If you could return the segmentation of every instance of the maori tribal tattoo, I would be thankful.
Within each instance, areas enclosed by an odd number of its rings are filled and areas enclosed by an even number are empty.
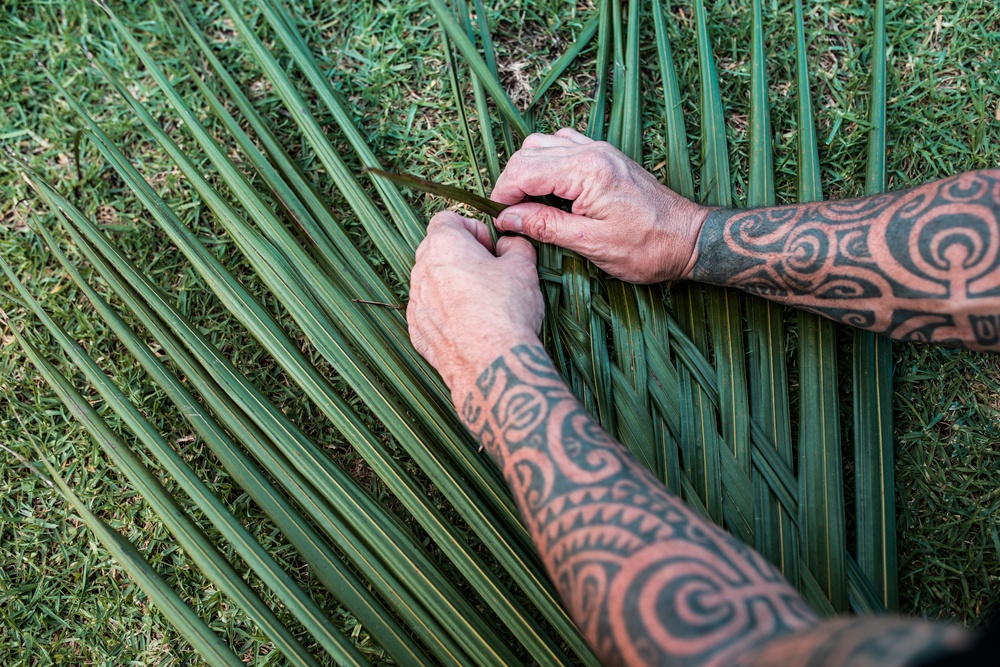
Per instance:
[[[898,339],[1000,351],[1000,170],[985,170],[958,175],[906,191],[855,199],[740,211],[718,209],[708,216],[700,234],[693,279],[734,287]]]
[[[572,617],[606,665],[730,665],[749,648],[769,638],[811,627],[817,619],[798,594],[763,557],[692,512],[607,435],[574,397],[539,346],[518,346],[485,369],[461,409],[462,418],[499,464],[541,556]]]
[[[815,665],[911,665],[910,659],[946,648],[947,633],[930,624],[897,619],[820,622],[804,600],[762,556],[690,510],[609,436],[573,396],[540,345],[519,345],[495,360],[480,376],[460,407],[460,416],[501,468],[528,529],[569,612],[605,665],[667,665],[671,667]]]

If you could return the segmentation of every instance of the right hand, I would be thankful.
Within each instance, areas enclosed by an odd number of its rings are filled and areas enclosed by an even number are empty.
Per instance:
[[[687,278],[694,263],[696,242],[702,225],[710,210],[681,197],[658,182],[656,178],[609,144],[595,141],[567,127],[553,135],[531,134],[511,158],[496,184],[491,196],[494,201],[510,205],[496,220],[498,230],[520,233],[539,241],[558,245],[583,255],[612,276],[625,281],[644,284]],[[572,213],[538,203],[522,202],[525,197],[549,194],[573,201]]]

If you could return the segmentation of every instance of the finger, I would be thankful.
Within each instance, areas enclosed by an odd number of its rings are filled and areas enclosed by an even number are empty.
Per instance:
[[[415,253],[415,260],[419,264],[428,253],[436,254],[447,248],[467,253],[493,253],[493,243],[486,225],[474,219],[466,218],[453,211],[441,211],[432,218],[427,227],[427,235],[418,246]]]
[[[534,268],[536,263],[536,253],[534,248],[528,240],[522,237],[512,236],[505,236],[498,239],[496,246],[497,256],[508,262],[521,262],[528,266]]]
[[[465,228],[464,218],[456,212],[448,210],[442,210],[432,217],[427,226],[427,231],[428,235],[442,228],[458,226]]]
[[[499,230],[520,233],[541,242],[554,244],[577,252],[588,257],[599,242],[597,238],[600,223],[590,218],[566,212],[556,208],[536,203],[523,203],[505,209],[495,223]]]
[[[559,129],[554,136],[568,139],[576,144],[582,145],[590,143],[594,143],[592,139],[572,128],[566,128]]]
[[[500,175],[490,196],[493,201],[507,205],[519,203],[527,196],[535,196],[553,194],[566,199],[576,199],[582,191],[582,185],[589,171],[587,164],[580,161],[580,145],[573,145],[573,150],[566,150],[559,147],[521,151],[516,152]]]
[[[551,135],[540,133],[534,133],[527,136],[522,144],[522,148],[531,149],[541,148],[562,147],[571,146],[574,142],[567,137],[561,136],[557,133],[555,135]]]
[[[470,234],[488,250],[492,251],[493,247],[488,228],[484,223],[472,218],[467,218],[453,211],[445,210],[436,214],[428,224],[427,233],[431,234],[442,228],[462,228]]]
[[[462,217],[465,227],[484,248],[492,252],[493,248],[493,243],[487,226],[484,222],[472,218]]]

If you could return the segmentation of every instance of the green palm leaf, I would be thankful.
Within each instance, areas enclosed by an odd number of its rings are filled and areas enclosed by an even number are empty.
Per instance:
[[[873,584],[874,593],[889,611],[898,607],[896,554],[892,416],[892,343],[888,338],[860,330],[855,332],[854,351],[854,413],[856,492],[858,531],[857,561],[861,570]],[[866,194],[872,195],[886,192],[886,37],[884,0],[878,0],[875,5],[870,110],[871,129],[869,134]]]
[[[150,566],[135,546],[93,513],[72,490],[67,482],[61,478],[53,466],[43,457],[43,463],[62,494],[114,558],[139,585],[155,605],[207,663],[213,667],[239,667],[245,664],[180,598],[165,580]],[[55,382],[58,375],[23,338],[19,338],[25,352],[34,363],[37,359],[39,369]],[[73,394],[67,393],[67,398],[83,418],[102,421],[79,396],[77,401],[73,402]]]
[[[414,556],[401,553],[407,541],[395,534],[386,544],[400,547],[400,553],[388,554],[382,546],[374,548],[354,537],[359,534],[375,538],[385,529],[395,533],[395,521],[326,461],[315,457],[312,445],[293,424],[287,422],[247,380],[178,312],[171,306],[161,292],[146,280],[127,258],[120,254],[80,212],[43,181],[33,182],[42,198],[53,208],[65,215],[64,228],[116,293],[143,322],[153,332],[165,325],[199,359],[200,366],[218,386],[198,387],[199,393],[206,402],[222,402],[227,396],[239,410],[234,421],[225,425],[232,430],[240,421],[256,425],[265,437],[246,441],[259,444],[251,453],[297,502],[329,539],[348,554],[363,574],[408,622],[439,659],[451,664],[464,664],[467,658],[447,630],[434,619],[432,601],[412,594],[406,585],[407,577],[399,578],[393,571],[415,566],[405,564]],[[312,464],[295,469],[284,463],[286,452],[294,452],[287,460],[312,459]],[[331,487],[343,492],[332,491],[333,503],[326,502],[317,491]],[[221,272],[211,284],[224,284],[233,279]],[[359,423],[347,432],[357,431],[357,442],[363,441]],[[269,319],[257,306],[262,323]],[[351,523],[359,521],[360,529],[351,528]],[[153,310],[159,320],[148,317]],[[252,299],[245,304],[253,309]],[[272,321],[270,331],[278,328]]]
[[[332,632],[318,606],[295,585],[242,526],[237,523],[226,508],[103,372],[45,312],[18,279],[6,262],[0,259],[0,267],[33,311],[107,403],[150,450],[157,461],[177,480],[184,491],[234,546],[236,550],[271,589],[279,594],[296,616],[331,655],[344,664],[362,665],[364,661],[354,648],[341,634]],[[82,422],[95,440],[101,444],[110,458],[144,496],[183,548],[221,590],[230,596],[256,620],[283,652],[305,665],[317,664],[245,582],[226,559],[188,517],[135,454],[98,419],[93,415]],[[43,371],[49,384],[65,386],[59,378]],[[62,396],[68,405],[74,400],[65,392]]]
[[[587,21],[574,41],[564,52],[549,68],[536,87],[530,107],[534,108],[552,85],[577,58],[597,32],[599,24],[599,12]]]
[[[399,664],[516,664],[528,656],[543,664],[598,662],[562,608],[495,467],[485,460],[454,413],[446,387],[410,344],[400,305],[424,225],[397,185],[461,201],[494,217],[504,208],[487,199],[480,164],[494,184],[501,168],[489,104],[495,105],[508,157],[531,126],[500,85],[496,52],[482,0],[459,0],[454,12],[444,0],[429,3],[443,31],[457,118],[472,174],[455,188],[383,170],[348,106],[296,28],[296,16],[274,0],[257,2],[268,46],[234,0],[221,3],[251,57],[242,66],[260,68],[347,208],[338,217],[286,146],[270,117],[257,110],[186,4],[170,1],[185,30],[174,38],[182,59],[156,61],[117,15],[108,13],[122,43],[137,55],[183,125],[183,139],[168,133],[105,65],[94,62],[224,231],[287,322],[254,297],[163,201],[88,113],[53,77],[53,84],[80,119],[82,129],[130,195],[134,195],[215,297],[391,492],[406,518],[401,521],[278,409],[89,218],[21,161],[19,168],[99,278],[124,306],[120,316],[84,278],[45,228],[39,230],[56,259],[150,379],[166,393],[233,479],[273,521],[310,570]],[[538,253],[546,303],[545,343],[576,394],[643,463],[698,510],[773,559],[819,611],[876,611],[895,604],[888,345],[867,333],[855,338],[855,445],[858,510],[856,558],[846,552],[834,325],[802,313],[790,338],[782,308],[723,289],[692,284],[636,287],[613,280],[573,253],[542,244]],[[187,495],[171,498],[70,384],[24,339],[25,351],[62,398],[159,512],[183,546],[295,665],[315,660],[301,647],[316,645],[341,663],[360,660],[350,641],[325,622],[324,611],[300,589],[176,455],[160,434],[46,312],[7,264],[0,264],[17,295],[2,294],[35,314],[81,372]],[[658,152],[642,145],[652,108],[641,72],[643,36],[654,33],[664,100],[666,183],[684,196],[695,197],[682,94],[668,33],[676,29],[665,4],[602,0],[570,46],[539,82],[532,109],[596,36],[596,89],[587,134],[612,141],[637,162]],[[701,125],[700,194],[708,205],[732,206],[731,176],[720,82],[710,39],[711,19],[702,0],[693,3]],[[769,206],[775,200],[762,2],[754,0],[751,10],[749,206]],[[81,505],[81,514],[211,664],[234,664],[221,643],[124,543]],[[801,3],[796,4],[799,200],[822,197]],[[177,508],[189,505],[203,513],[315,643],[296,637],[253,593]],[[885,188],[885,60],[884,7],[877,3],[868,192]],[[793,345],[798,374],[799,438],[792,443],[787,355]],[[464,102],[467,83],[475,97],[478,137]],[[168,355],[169,366],[147,348],[148,336]],[[336,371],[335,384],[308,355]]]
[[[190,423],[235,480],[270,517],[307,563],[324,586],[336,595],[398,661],[416,665],[422,663],[421,650],[372,596],[355,574],[338,559],[332,558],[323,547],[323,538],[303,520],[261,471],[226,432],[198,403],[190,393],[86,281],[59,248],[47,230],[43,226],[40,231],[62,267],[136,359],[176,405],[184,407]],[[164,326],[158,326],[154,334],[165,352],[196,387],[211,387],[214,383],[174,336]],[[203,392],[208,404],[217,415],[227,415],[222,420],[249,448],[265,439],[264,435],[242,419],[240,410],[223,393]],[[158,318],[138,301],[133,301],[143,314],[145,322],[156,322]],[[89,255],[96,266],[101,263],[95,255]],[[107,266],[102,272],[106,277],[112,274]],[[125,285],[117,287],[125,293]]]
[[[844,512],[835,331],[833,322],[817,315],[800,311],[798,318],[799,330],[800,400],[799,467],[801,504],[799,518],[802,548],[806,563],[815,576],[823,592],[838,612],[847,609]],[[817,141],[812,111],[806,55],[805,31],[801,0],[796,0],[795,6],[798,103],[798,193],[800,203],[822,200]]]
[[[476,50],[474,45],[443,0],[430,0],[430,5],[437,16],[441,26],[446,32],[493,100],[502,116],[521,140],[531,132],[528,125],[501,86],[496,73],[495,62],[491,68]],[[486,15],[477,12],[480,22],[484,21]]]
[[[792,447],[788,398],[783,310],[781,306],[756,297],[746,297],[749,374],[750,416],[760,424],[763,435],[774,447],[788,466],[792,465]],[[754,0],[752,11],[751,76],[750,103],[748,208],[774,206],[774,180],[763,21],[761,0]],[[798,581],[798,542],[793,517],[755,470],[756,547],[777,566],[794,586]]]

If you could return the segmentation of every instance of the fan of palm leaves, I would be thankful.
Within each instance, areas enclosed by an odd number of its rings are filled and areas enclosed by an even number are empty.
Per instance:
[[[480,452],[453,412],[445,386],[410,345],[397,291],[405,288],[424,225],[394,182],[376,175],[381,166],[297,29],[295,18],[276,0],[256,2],[280,48],[290,55],[349,150],[337,150],[291,78],[249,26],[236,0],[221,0],[229,19],[379,257],[374,267],[214,51],[192,11],[172,0],[184,72],[155,61],[117,15],[106,14],[165,95],[190,136],[181,147],[123,86],[107,63],[92,61],[176,166],[304,338],[353,394],[349,401],[267,308],[231,274],[156,193],[55,74],[51,83],[79,117],[81,130],[220,301],[359,454],[449,561],[443,570],[408,526],[331,459],[218,349],[98,226],[15,155],[10,156],[100,282],[126,310],[119,313],[80,273],[39,218],[33,224],[68,277],[191,426],[232,478],[274,523],[316,577],[399,664],[518,664],[528,657],[543,664],[598,663],[558,601],[495,467]],[[603,275],[581,257],[555,247],[541,247],[539,263],[547,303],[544,342],[572,389],[633,454],[688,503],[773,560],[816,608],[828,613],[893,609],[896,583],[891,461],[890,352],[886,339],[858,332],[854,347],[853,424],[857,549],[847,550],[834,324],[803,312],[796,317],[797,385],[788,382],[786,314],[783,308],[724,289],[699,285],[631,286]],[[338,664],[364,664],[366,660],[230,511],[85,351],[50,318],[6,263],[0,263],[24,308],[9,328],[48,384],[153,508],[184,550],[214,584],[252,619],[292,665],[318,661],[278,616],[291,615]],[[581,51],[596,38],[596,90],[587,131],[642,162],[640,26],[652,23],[666,108],[668,186],[688,197],[719,206],[733,205],[723,110],[703,0],[694,0],[701,115],[701,191],[695,192],[663,2],[600,0],[593,16],[538,86],[532,108]],[[479,196],[532,125],[502,89],[482,2],[431,0],[449,60],[466,65],[476,105],[468,110],[457,67],[450,67],[455,104]],[[93,532],[209,664],[243,663],[124,538],[95,516],[48,462],[49,474]],[[771,205],[774,195],[761,1],[752,6],[749,206]],[[799,200],[822,197],[807,72],[801,1],[795,0],[798,108]],[[875,6],[868,192],[885,188],[885,42],[883,2]],[[36,347],[38,321],[136,439],[123,439]],[[280,614],[267,606],[188,513],[194,507],[281,602]],[[228,135],[222,139],[208,131],[177,90],[189,80]],[[187,497],[171,497],[142,459],[157,461]],[[191,157],[198,150],[215,166],[208,178]],[[256,191],[244,170],[267,187]],[[400,463],[400,451],[421,471]]]

